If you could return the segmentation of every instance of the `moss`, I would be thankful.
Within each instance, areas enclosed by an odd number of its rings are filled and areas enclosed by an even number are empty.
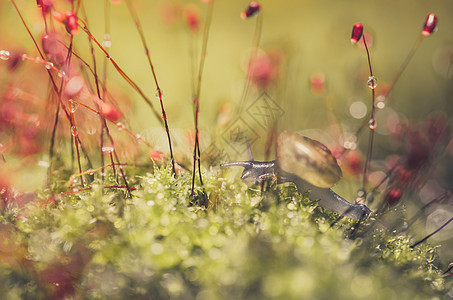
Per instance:
[[[2,217],[3,231],[20,251],[3,252],[1,267],[1,290],[8,291],[6,299],[76,297],[91,299],[123,299],[127,298],[142,299],[301,299],[384,299],[402,298],[423,299],[446,293],[447,287],[436,265],[436,250],[427,244],[414,249],[410,248],[411,237],[406,234],[391,234],[368,220],[354,237],[345,238],[351,223],[345,220],[330,228],[335,215],[320,210],[305,197],[298,194],[292,186],[279,187],[277,192],[274,185],[264,192],[248,189],[238,180],[232,181],[217,177],[215,172],[205,174],[206,182],[204,193],[208,194],[209,206],[189,205],[190,177],[187,173],[174,179],[167,168],[155,169],[153,173],[137,178],[137,188],[132,199],[126,199],[124,191],[102,190],[100,185],[93,183],[93,189],[63,196],[56,203],[23,211],[20,218]]]

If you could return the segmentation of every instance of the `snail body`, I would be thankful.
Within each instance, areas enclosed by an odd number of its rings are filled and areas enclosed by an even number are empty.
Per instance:
[[[268,177],[277,175],[277,183],[291,182],[295,184],[299,192],[310,191],[309,198],[314,201],[319,201],[319,205],[342,216],[357,219],[362,219],[367,217],[372,212],[369,208],[362,204],[352,204],[334,192],[330,188],[341,179],[342,173],[334,156],[326,146],[319,142],[292,132],[284,131],[278,137],[276,146],[277,160],[265,162],[254,161],[252,156],[249,161],[226,163],[221,165],[222,168],[236,166],[245,167],[240,179],[249,184],[256,184]]]

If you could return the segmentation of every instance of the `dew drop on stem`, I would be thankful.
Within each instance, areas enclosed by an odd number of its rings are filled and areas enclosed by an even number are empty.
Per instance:
[[[364,197],[366,193],[364,189],[359,189],[357,192],[357,196],[360,197]]]
[[[374,76],[369,76],[367,83],[368,87],[371,89],[375,89],[377,86],[377,78]]]
[[[8,60],[9,59],[11,55],[9,51],[5,50],[0,50],[0,59],[4,60]]]
[[[359,189],[357,193],[356,203],[358,203],[362,204],[365,200],[366,195],[366,191],[363,189]]]
[[[78,106],[79,105],[75,102],[71,100],[69,101],[70,103],[70,109],[72,113],[75,113],[76,109],[77,111]]]
[[[119,122],[117,123],[116,124],[116,125],[119,131],[120,130],[124,130],[125,129],[125,125],[123,123]]]
[[[114,150],[114,148],[110,146],[106,146],[102,147],[102,152],[108,154],[113,152]]]
[[[373,130],[376,128],[376,120],[373,118],[369,120],[368,124],[370,129]]]
[[[72,126],[71,128],[71,132],[72,136],[76,137],[78,134],[76,126]]]
[[[135,138],[138,143],[142,143],[143,141],[143,137],[141,135],[137,134],[136,133]]]
[[[53,68],[54,66],[52,62],[46,62],[45,67],[45,68],[49,70]]]
[[[436,254],[434,249],[431,249],[427,251],[426,256],[426,260],[428,263],[432,263],[435,259],[436,258]]]

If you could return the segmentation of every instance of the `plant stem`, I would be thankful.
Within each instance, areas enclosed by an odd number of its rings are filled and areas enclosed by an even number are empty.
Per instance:
[[[194,109],[195,135],[195,139],[193,155],[193,171],[191,191],[191,196],[195,195],[194,194],[195,179],[196,169],[196,164],[198,161],[198,165],[199,177],[201,186],[204,186],[201,171],[200,147],[199,146],[199,129],[198,125],[199,117],[199,101],[201,92],[201,88],[202,78],[206,57],[208,40],[209,36],[209,31],[212,19],[213,11],[214,1],[210,1],[208,5],[208,9],[207,16],[204,28],[203,36],[203,40],[201,54],[198,71],[197,85],[193,101]]]
[[[162,92],[159,85],[153,63],[152,63],[148,48],[139,19],[130,0],[126,0],[125,2],[127,6],[131,16],[134,21],[145,51],[146,56],[153,76],[157,91],[157,95],[160,103],[162,114],[163,121],[165,126],[166,133],[168,141],[171,160],[172,166],[172,171],[173,175],[177,175],[176,174],[175,162],[173,154],[171,138],[166,114],[163,103],[163,97]]]

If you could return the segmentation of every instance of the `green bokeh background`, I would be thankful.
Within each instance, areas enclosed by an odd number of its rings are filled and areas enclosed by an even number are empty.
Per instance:
[[[395,110],[415,119],[422,119],[431,111],[449,109],[450,103],[445,101],[448,82],[433,71],[432,58],[436,50],[443,46],[453,45],[453,5],[452,1],[261,1],[263,12],[263,23],[261,45],[264,49],[275,48],[282,49],[286,55],[286,63],[283,71],[284,79],[271,94],[280,103],[285,111],[282,127],[297,130],[324,126],[325,106],[319,98],[311,94],[308,82],[310,75],[321,72],[325,75],[328,92],[337,114],[341,117],[348,117],[348,107],[353,96],[361,96],[368,103],[368,92],[365,84],[359,85],[356,80],[357,71],[366,71],[366,57],[363,49],[350,45],[349,39],[352,25],[360,21],[373,36],[371,51],[374,72],[380,83],[389,82],[415,42],[428,12],[436,13],[439,18],[439,30],[433,36],[426,38],[393,93]],[[251,45],[256,22],[252,20],[242,20],[238,14],[247,7],[248,1],[216,1],[209,40],[207,57],[202,86],[200,128],[210,132],[215,121],[219,103],[230,101],[237,104],[240,100],[245,75],[240,62],[246,60]],[[197,6],[202,14],[206,12],[206,4],[200,1],[134,1],[142,23],[160,84],[164,93],[169,123],[174,128],[186,128],[193,125],[191,94],[191,68],[190,47],[195,40],[181,19],[170,26],[164,23],[161,9],[166,4],[182,5],[189,4]],[[137,32],[124,4],[112,6],[111,18],[112,56],[119,64],[150,97],[154,96],[155,88]],[[36,52],[11,4],[7,0],[0,3],[2,25],[2,43],[4,48],[22,46],[31,54]],[[111,81],[124,88],[136,103],[133,120],[137,129],[144,129],[159,125],[146,106],[111,67],[109,74]],[[91,31],[102,41],[104,21],[103,17],[104,1],[86,1]],[[35,2],[17,1],[34,34],[39,35],[42,29],[40,16],[36,13]],[[81,43],[87,40],[82,31],[76,39]],[[79,47],[81,52],[88,55],[88,47]]]

